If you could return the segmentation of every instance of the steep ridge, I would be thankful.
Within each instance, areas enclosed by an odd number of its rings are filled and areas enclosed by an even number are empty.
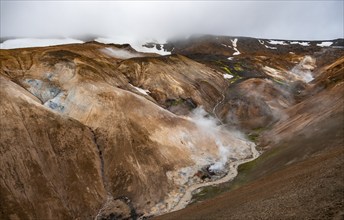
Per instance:
[[[343,51],[340,40],[331,42],[336,46],[317,46],[322,42],[309,42],[307,47],[301,42],[282,41],[247,38],[219,37],[206,37],[200,40],[166,44],[163,48],[171,51],[174,55],[164,56],[137,52],[128,45],[104,44],[94,42],[38,48],[1,50],[1,98],[4,103],[1,108],[1,149],[9,149],[1,154],[5,176],[1,183],[1,200],[10,202],[0,211],[5,218],[52,218],[56,216],[63,218],[134,218],[162,214],[174,209],[187,190],[198,184],[210,185],[225,176],[234,161],[238,163],[252,157],[253,143],[247,140],[237,129],[249,134],[251,140],[260,143],[261,149],[268,149],[306,129],[308,125],[317,124],[341,112],[342,106],[341,100],[343,72]],[[42,193],[41,188],[32,188],[32,181],[40,181],[41,176],[45,178],[46,194]],[[55,146],[73,151],[67,155],[48,149]],[[30,162],[38,163],[42,172],[33,173]],[[61,169],[74,174],[76,179],[67,180]],[[8,160],[7,154],[26,162],[19,167],[17,160]],[[25,148],[33,155],[29,160],[21,153]],[[45,163],[50,163],[54,172],[47,173]],[[21,186],[21,191],[10,186],[17,181]],[[24,117],[24,129],[18,114]],[[52,178],[56,179],[57,186],[51,185]],[[323,102],[319,108],[315,108],[319,100]],[[24,176],[24,170],[32,173]],[[31,142],[23,141],[31,137]],[[48,198],[49,202],[39,202]],[[74,189],[76,185],[85,186]],[[50,210],[48,216],[45,210]]]

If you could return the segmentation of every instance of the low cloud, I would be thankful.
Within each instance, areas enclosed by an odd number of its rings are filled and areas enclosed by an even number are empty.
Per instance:
[[[160,2],[154,1],[149,2],[137,1],[122,2],[118,1],[1,1],[1,38],[16,37],[27,37],[42,38],[59,36],[64,37],[84,37],[91,36],[149,38],[164,39],[176,36],[186,36],[194,34],[205,34],[258,37],[262,38],[303,39],[330,39],[343,37],[343,1],[280,1],[276,2],[270,1],[173,1]]]

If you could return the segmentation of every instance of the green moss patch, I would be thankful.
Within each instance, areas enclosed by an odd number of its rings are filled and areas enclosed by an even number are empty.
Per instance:
[[[226,67],[222,67],[227,73],[233,75],[233,74],[228,67],[224,66]]]
[[[242,72],[244,69],[239,65],[241,64],[235,64],[234,67],[235,71],[240,72]]]

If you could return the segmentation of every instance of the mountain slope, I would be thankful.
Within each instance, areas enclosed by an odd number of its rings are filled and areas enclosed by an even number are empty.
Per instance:
[[[263,151],[277,147],[302,133],[310,132],[324,122],[343,113],[343,60],[344,54],[340,40],[331,41],[334,46],[320,47],[321,42],[309,42],[307,47],[300,42],[225,37],[206,37],[195,41],[171,42],[161,47],[172,52],[169,56],[138,52],[129,45],[105,44],[94,42],[46,47],[9,50],[1,50],[1,121],[1,171],[3,175],[1,183],[1,200],[7,203],[1,207],[2,218],[80,218],[84,219],[133,218],[163,214],[172,210],[177,206],[184,193],[197,184],[209,183],[230,174],[232,162],[246,160],[254,156],[254,140]],[[264,161],[251,172],[248,182],[252,182],[262,177],[258,171],[273,163],[275,168],[265,172],[271,176],[275,172],[287,173],[282,162],[302,161],[296,158],[310,159],[320,149],[297,151],[304,139],[300,138],[300,142],[291,142],[292,150],[285,150],[269,163]],[[341,163],[339,159],[328,164],[329,170]],[[339,145],[341,133],[336,133],[335,146]],[[327,124],[322,130],[327,131],[332,127]],[[332,155],[329,150],[319,156]],[[205,210],[210,217],[214,209]],[[249,135],[250,141],[239,130]],[[192,216],[198,216],[191,211],[186,211]],[[334,190],[342,190],[338,184]],[[285,176],[288,181],[294,177]],[[290,155],[290,151],[299,152]]]
[[[344,190],[343,174],[344,166],[344,153],[343,149],[344,139],[344,86],[343,82],[344,70],[343,56],[341,55],[325,65],[317,69],[314,73],[316,77],[313,82],[302,88],[302,92],[293,96],[293,104],[283,110],[283,117],[278,118],[278,122],[273,124],[268,127],[252,132],[256,134],[260,133],[259,143],[258,147],[267,149],[259,158],[254,161],[239,167],[239,174],[233,182],[216,187],[205,189],[199,193],[200,197],[205,197],[209,194],[222,194],[204,202],[193,204],[183,210],[158,217],[155,219],[220,219],[224,218],[237,219],[274,219],[278,218],[287,219],[340,219],[344,216],[342,211],[344,204],[343,196]],[[280,97],[275,100],[284,100]],[[325,63],[318,58],[319,62]]]
[[[5,78],[1,76],[1,171],[2,175],[1,182],[1,200],[4,201],[1,214],[3,219],[12,218],[73,218],[77,216],[88,218],[95,215],[95,210],[101,206],[102,200],[106,195],[100,170],[101,164],[97,147],[91,130],[77,121],[56,114],[40,105],[39,100],[22,88]]]

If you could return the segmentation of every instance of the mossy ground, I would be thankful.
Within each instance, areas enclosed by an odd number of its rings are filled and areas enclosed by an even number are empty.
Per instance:
[[[229,69],[231,68],[227,66],[223,66],[222,69],[226,71],[226,73],[227,73],[233,76],[233,78],[229,79],[227,79],[231,82],[229,83],[233,83],[240,79],[242,79],[242,77],[237,73],[244,70],[242,69],[238,70],[234,68],[235,69]]]

